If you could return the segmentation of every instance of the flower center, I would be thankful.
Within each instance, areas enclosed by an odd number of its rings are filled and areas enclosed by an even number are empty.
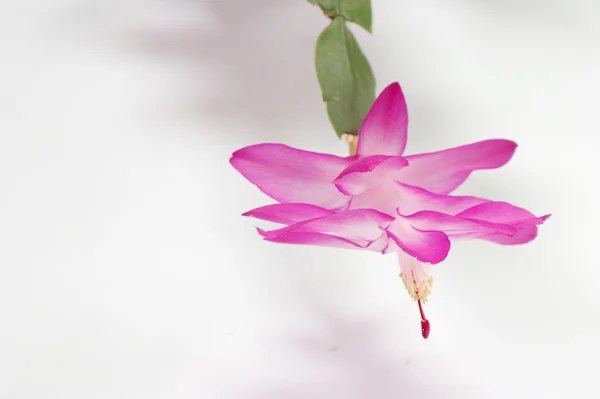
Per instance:
[[[431,291],[433,280],[430,274],[423,270],[421,273],[417,273],[412,269],[406,273],[403,271],[399,274],[410,296],[416,301],[423,301],[423,303],[427,303],[428,297]]]
[[[402,271],[400,276],[410,296],[417,301],[421,318],[421,331],[424,339],[428,338],[430,331],[430,324],[425,315],[423,309],[423,303],[426,303],[429,294],[431,290],[433,279],[430,272],[431,266],[420,262],[413,258],[409,260],[405,258],[406,261],[401,264]]]

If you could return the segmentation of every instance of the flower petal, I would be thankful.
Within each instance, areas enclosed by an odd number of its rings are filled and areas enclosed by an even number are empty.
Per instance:
[[[391,176],[404,167],[408,166],[407,160],[400,156],[373,155],[362,158],[354,162],[341,172],[334,182],[337,188],[343,193],[347,195],[357,195],[387,180],[391,180]]]
[[[408,116],[406,102],[400,86],[397,82],[391,84],[384,89],[378,97],[365,118],[360,129],[357,151],[357,155],[361,156],[367,156],[376,154],[398,156],[403,154],[405,148],[407,138]]]
[[[474,170],[498,168],[507,163],[513,155],[517,145],[513,141],[498,139],[492,139],[437,152],[407,156],[409,166],[398,171],[396,175],[396,180],[411,185],[421,187],[436,194],[448,194],[461,185]]]
[[[277,223],[288,225],[333,214],[334,212],[324,208],[309,204],[293,203],[279,203],[256,208],[245,213],[242,215]]]
[[[377,252],[381,252],[383,254],[387,253],[387,250],[389,246],[390,242],[388,235],[386,232],[382,232],[381,236],[376,240],[370,243],[366,249]]]
[[[472,207],[458,214],[458,216],[482,220],[499,223],[515,224],[521,222],[533,222],[536,224],[540,224],[550,216],[537,217],[529,211],[505,202],[489,202]]]
[[[536,238],[538,233],[538,229],[537,225],[526,225],[518,229],[517,233],[513,236],[509,236],[498,234],[491,234],[486,236],[478,237],[484,240],[496,243],[502,245],[515,245],[524,244],[529,242]]]
[[[376,209],[382,212],[384,212],[390,215],[396,215],[396,210],[398,206],[397,190],[392,183],[387,183],[385,184],[381,184],[367,190],[360,194],[353,196],[348,206],[348,209]]]
[[[514,227],[507,224],[494,223],[475,219],[467,219],[438,212],[432,211],[422,211],[403,218],[413,227],[420,230],[438,230],[443,232],[451,239],[471,239],[484,237],[492,234],[511,237],[517,234],[518,230]]]
[[[348,240],[360,246],[365,247],[379,239],[383,231],[395,218],[372,209],[358,209],[354,210],[333,214],[316,219],[296,223],[287,227],[270,231],[265,231],[261,234],[269,239],[279,237],[294,232],[316,232],[325,234]]]
[[[400,214],[407,215],[426,210],[431,210],[454,215],[473,206],[490,201],[485,199],[469,196],[454,196],[435,194],[421,188],[394,181],[389,181],[375,186],[364,191],[357,195],[353,196],[348,208],[349,209],[369,208],[376,209],[394,216],[398,208]]]
[[[402,183],[395,182],[397,192],[396,196],[400,214],[406,215],[425,210],[431,210],[451,215],[455,215],[460,212],[477,205],[491,201],[486,199],[470,196],[453,196],[433,193],[422,188]]]
[[[332,155],[299,150],[280,144],[270,144],[266,143],[246,147],[235,152],[230,159],[230,164],[245,177],[267,195],[280,202],[307,203],[324,207],[330,209],[342,208],[350,199],[340,192],[332,182],[344,168],[351,164],[352,160]]]
[[[505,202],[490,202],[473,207],[462,212],[457,216],[472,220],[506,224],[511,226],[517,230],[517,233],[512,237],[504,235],[494,234],[488,235],[480,238],[504,245],[512,245],[523,244],[533,240],[537,235],[537,226],[543,223],[551,215],[546,215],[537,217],[525,209],[517,207]]]
[[[420,261],[435,264],[441,262],[446,258],[450,248],[450,241],[447,235],[440,231],[425,231],[414,228],[410,223],[399,215],[396,219],[386,230],[390,238],[405,252]]]
[[[355,249],[364,249],[361,246],[343,238],[316,232],[290,232],[286,234],[271,236],[263,230],[257,229],[264,238],[265,240],[278,243],[291,244],[309,245],[331,247]]]

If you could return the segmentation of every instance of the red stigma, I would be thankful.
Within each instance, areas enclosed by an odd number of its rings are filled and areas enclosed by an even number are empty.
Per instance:
[[[421,327],[422,335],[424,339],[427,339],[430,333],[430,324],[426,317],[425,317],[421,301],[419,298],[418,303],[421,319]]]

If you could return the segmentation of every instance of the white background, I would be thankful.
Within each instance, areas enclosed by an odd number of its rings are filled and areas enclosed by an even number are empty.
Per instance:
[[[270,244],[261,240],[242,212],[271,201],[228,165],[229,154],[240,147],[261,142],[279,142],[302,148],[345,155],[346,145],[335,137],[327,119],[314,72],[313,55],[315,39],[328,20],[304,0],[92,0],[12,1],[0,4],[0,398],[210,399],[407,398],[598,398],[600,315],[598,139],[600,132],[600,5],[596,0],[436,0],[374,0],[374,35],[354,29],[378,79],[378,91],[396,79],[404,87],[410,114],[408,153],[436,150],[494,137],[511,138],[520,144],[514,159],[503,169],[476,173],[459,191],[515,203],[538,214],[553,213],[536,240],[526,246],[504,247],[482,242],[456,243],[447,260],[436,268],[434,289],[425,310],[433,326],[429,340],[420,338],[418,310],[402,286],[395,257],[355,251]]]

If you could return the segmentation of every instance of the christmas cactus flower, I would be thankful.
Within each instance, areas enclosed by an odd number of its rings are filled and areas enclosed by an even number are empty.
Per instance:
[[[403,156],[407,138],[408,115],[405,99],[399,84],[394,82],[380,94],[364,120],[359,133],[356,155],[345,157],[299,150],[280,144],[259,144],[240,149],[229,159],[232,166],[263,192],[278,202],[248,211],[244,215],[284,225],[277,230],[257,230],[265,240],[278,243],[326,246],[376,251],[384,254],[395,253],[399,259],[402,280],[411,297],[418,303],[423,337],[428,338],[430,325],[424,314],[422,303],[426,302],[432,286],[432,266],[443,261],[448,254],[452,241],[464,239],[481,239],[505,245],[523,244],[535,239],[538,228],[550,215],[538,217],[526,210],[510,204],[477,197],[450,195],[475,170],[498,168],[507,163],[515,153],[516,143],[501,139],[488,140],[431,153]]]

